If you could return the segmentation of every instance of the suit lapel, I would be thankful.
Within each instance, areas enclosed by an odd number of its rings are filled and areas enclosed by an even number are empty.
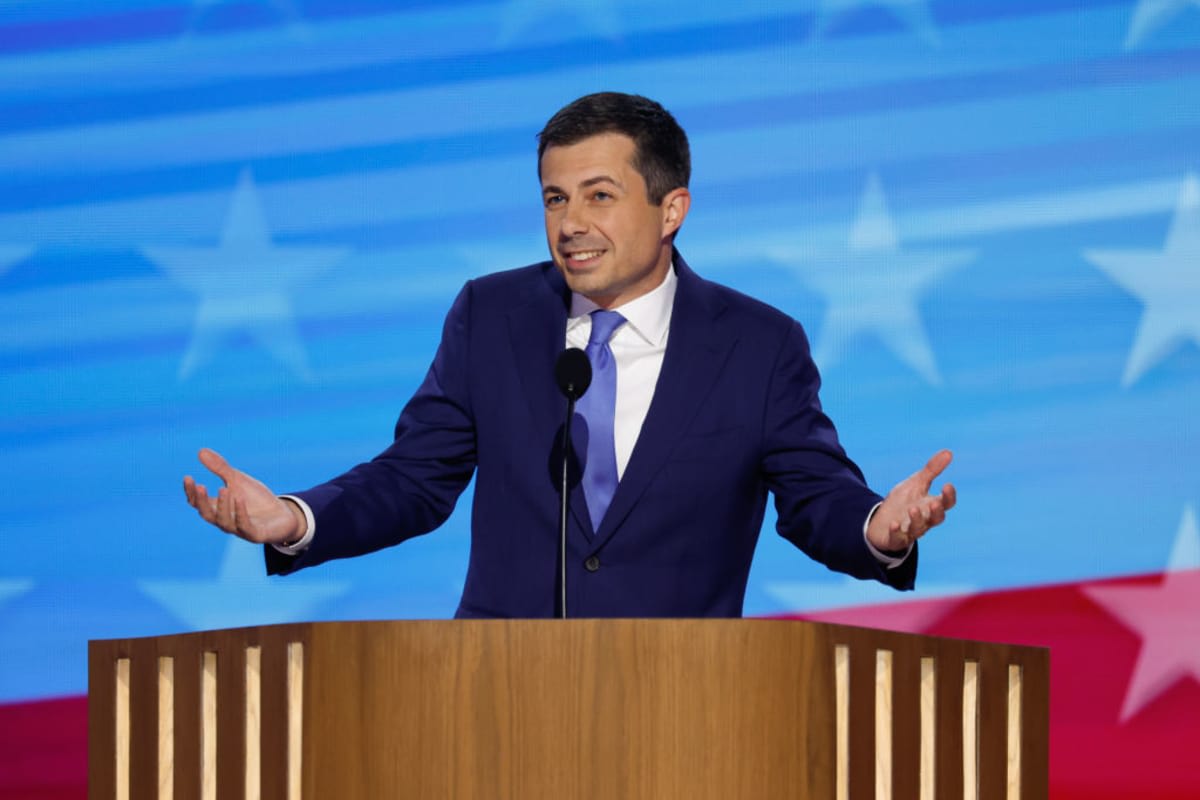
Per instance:
[[[678,280],[666,352],[651,404],[629,461],[593,545],[598,549],[614,535],[667,459],[711,391],[737,338],[727,332],[720,319],[725,304],[708,285],[692,272],[676,252],[675,261]]]
[[[509,336],[517,371],[532,420],[553,420],[556,432],[554,452],[548,465],[549,478],[557,488],[561,467],[561,452],[557,444],[561,439],[561,425],[565,419],[566,401],[557,386],[553,374],[556,360],[564,348],[567,316],[570,293],[561,276],[552,265],[547,264],[543,272],[544,278],[528,301],[514,306],[508,312]],[[591,538],[593,532],[583,493],[576,475],[572,477],[571,512],[580,528]],[[531,443],[516,443],[516,446],[527,446]]]

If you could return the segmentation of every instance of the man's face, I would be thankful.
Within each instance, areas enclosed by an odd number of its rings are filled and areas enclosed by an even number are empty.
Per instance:
[[[547,147],[541,159],[541,176],[547,240],[551,255],[570,288],[606,308],[617,307],[656,288],[665,277],[671,261],[671,236],[681,225],[690,201],[686,188],[675,189],[658,205],[651,204],[642,175],[633,167],[634,140],[620,133],[606,133],[593,136],[571,145]]]

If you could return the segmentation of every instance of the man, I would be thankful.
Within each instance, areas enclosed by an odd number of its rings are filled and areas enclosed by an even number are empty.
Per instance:
[[[199,458],[226,483],[214,499],[189,476],[183,480],[188,501],[210,524],[265,546],[268,570],[278,574],[387,547],[440,526],[475,472],[470,561],[458,617],[542,617],[555,613],[558,542],[558,440],[566,407],[552,374],[563,345],[586,347],[597,373],[581,403],[584,424],[574,431],[576,456],[584,461],[582,480],[574,487],[567,550],[567,606],[573,616],[739,616],[768,491],[775,496],[780,533],[829,568],[911,589],[916,572],[916,541],[956,503],[953,486],[930,497],[930,486],[952,457],[944,450],[881,499],[842,450],[817,397],[819,379],[800,325],[775,309],[696,276],[672,245],[690,207],[690,158],[686,135],[665,108],[643,97],[603,92],[581,98],[558,111],[539,135],[539,167],[551,261],[468,281],[447,316],[442,341],[426,379],[399,417],[392,445],[375,459],[308,491],[280,497],[208,449]]]

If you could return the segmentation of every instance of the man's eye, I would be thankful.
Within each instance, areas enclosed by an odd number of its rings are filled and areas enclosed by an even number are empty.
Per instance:
[[[613,198],[613,195],[608,192],[604,191],[598,191],[593,195],[593,199],[600,201],[607,201]]]
[[[558,205],[562,203],[564,199],[561,195],[551,195],[544,198],[544,204],[548,207]]]

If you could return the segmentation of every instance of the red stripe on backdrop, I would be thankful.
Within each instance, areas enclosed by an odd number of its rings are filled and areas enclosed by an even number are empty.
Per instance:
[[[87,793],[87,704],[84,696],[51,700],[0,705],[0,797],[24,800],[83,800]]]
[[[816,620],[953,637],[1047,647],[1051,650],[1050,796],[1056,800],[1113,800],[1121,799],[1196,800],[1200,793],[1200,571],[971,595],[965,597],[839,610],[804,616]],[[1147,606],[1147,600],[1162,603],[1148,625],[1123,608]]]

